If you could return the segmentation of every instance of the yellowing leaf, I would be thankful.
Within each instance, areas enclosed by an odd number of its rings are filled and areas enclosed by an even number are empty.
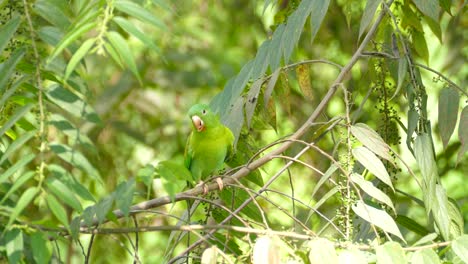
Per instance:
[[[306,99],[311,100],[313,100],[313,94],[311,86],[310,79],[309,66],[304,64],[300,64],[296,69],[296,72],[300,88]]]

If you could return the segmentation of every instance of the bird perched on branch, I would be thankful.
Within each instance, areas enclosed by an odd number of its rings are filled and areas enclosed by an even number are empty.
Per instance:
[[[185,152],[185,166],[190,170],[194,182],[201,182],[205,180],[212,174],[221,170],[226,159],[232,155],[233,149],[234,136],[230,129],[223,125],[219,120],[219,116],[212,111],[208,105],[204,104],[196,104],[190,108],[188,114],[191,119],[193,127],[187,142]],[[223,187],[222,182],[218,177],[217,182],[221,190]],[[207,191],[204,186],[204,193],[208,192]]]

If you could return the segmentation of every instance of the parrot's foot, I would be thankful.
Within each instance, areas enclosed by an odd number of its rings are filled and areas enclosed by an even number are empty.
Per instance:
[[[207,194],[209,190],[208,187],[205,182],[201,181],[195,186],[197,187],[201,186],[203,189],[203,196]]]
[[[219,177],[218,177],[215,179],[218,185],[220,191],[222,191],[224,187],[224,185],[222,179]]]

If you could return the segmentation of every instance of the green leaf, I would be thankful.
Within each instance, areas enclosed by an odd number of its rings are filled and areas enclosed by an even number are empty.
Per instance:
[[[413,0],[414,3],[419,10],[425,15],[437,22],[439,21],[439,15],[440,11],[439,2],[438,0]]]
[[[468,263],[468,235],[465,234],[455,239],[452,243],[452,249],[453,251],[463,262]]]
[[[69,225],[66,211],[65,209],[52,194],[48,194],[46,198],[47,203],[49,208],[57,219],[58,219],[67,229]]]
[[[146,187],[150,187],[152,186],[153,178],[155,171],[155,167],[150,164],[148,164],[144,167],[139,169],[137,173],[137,181],[140,181],[144,183]]]
[[[95,180],[100,180],[100,174],[88,160],[86,157],[77,150],[71,148],[65,145],[56,143],[51,143],[49,146],[51,150],[59,156],[63,160],[71,164],[87,173],[91,177]]]
[[[250,87],[249,91],[247,95],[247,101],[245,105],[245,107],[247,126],[250,128],[252,118],[257,104],[260,91],[261,88],[264,81],[263,78],[260,78],[255,81]]]
[[[403,56],[398,59],[398,74],[397,87],[394,94],[393,95],[390,100],[392,100],[400,91],[404,80],[405,80],[407,73],[407,64],[406,57]]]
[[[232,103],[232,100],[237,100],[238,98],[244,90],[245,87],[247,83],[250,79],[252,75],[254,60],[251,60],[245,64],[242,68],[239,73],[236,77],[233,84],[230,99],[230,104]]]
[[[363,191],[373,198],[385,204],[391,208],[394,212],[396,215],[396,211],[394,207],[393,203],[389,197],[383,192],[379,189],[374,186],[371,182],[367,181],[360,175],[356,173],[352,173],[350,177],[351,181],[352,181],[358,185]]]
[[[154,51],[160,54],[160,50],[154,43],[146,34],[142,32],[135,26],[126,19],[122,17],[117,16],[112,19],[118,24],[118,25],[128,33],[136,37],[137,38]]]
[[[3,24],[0,28],[0,54],[4,49],[16,31],[21,20],[20,21],[20,16],[16,15],[15,16],[11,18],[7,23],[3,22]]]
[[[370,150],[379,156],[393,163],[393,160],[389,153],[390,148],[384,141],[377,132],[376,132],[365,124],[361,123],[357,123],[351,127],[351,133],[365,146]]]
[[[7,229],[18,217],[21,213],[32,201],[39,192],[40,190],[36,187],[31,187],[24,191],[16,204],[15,208],[11,214],[7,225]]]
[[[271,76],[268,82],[267,87],[265,90],[264,95],[264,103],[265,109],[267,108],[270,98],[275,86],[281,70],[280,68],[277,68]]]
[[[7,60],[0,64],[0,94],[3,94],[4,91],[7,87],[7,82],[11,75],[15,69],[17,64],[22,58],[27,50],[24,48],[19,48],[21,49],[16,49],[9,57]]]
[[[36,263],[48,263],[51,258],[52,254],[50,247],[46,246],[48,245],[48,240],[44,238],[44,235],[39,231],[37,231],[30,236],[33,258],[34,259]]]
[[[15,180],[13,185],[9,188],[7,193],[3,196],[0,202],[0,204],[3,204],[9,196],[21,187],[31,179],[32,177],[36,175],[36,173],[32,171],[27,171],[29,172],[24,173],[16,179]]]
[[[430,233],[423,237],[413,244],[413,246],[415,246],[427,244],[433,243],[438,236],[438,234],[434,233]]]
[[[361,264],[365,264],[369,263],[367,259],[366,258],[365,254],[357,249],[344,249],[340,251],[339,250],[338,259],[338,263],[344,263]],[[324,261],[320,262],[323,263],[323,262]]]
[[[460,99],[458,92],[453,89],[448,88],[444,88],[440,93],[438,107],[438,111],[439,129],[441,138],[443,143],[444,149],[446,149],[451,136],[455,128],[457,122],[458,114],[459,99]]]
[[[419,120],[419,116],[418,112],[414,109],[409,109],[408,112],[407,138],[406,141],[407,146],[410,151],[414,153],[411,143],[412,143],[413,135],[413,134],[416,130]]]
[[[359,34],[359,38],[361,37],[364,32],[369,26],[373,19],[375,15],[375,13],[381,2],[381,0],[367,0],[363,15],[360,22]]]
[[[314,198],[316,193],[322,185],[329,179],[338,168],[335,164],[331,164],[330,166],[325,173],[321,176],[319,180],[313,189],[311,197]]]
[[[429,64],[429,52],[426,40],[424,36],[424,32],[418,31],[416,31],[416,30],[412,32],[412,37],[414,49],[415,49],[417,54],[427,63],[425,64]]]
[[[451,10],[452,0],[439,0],[440,7],[446,12],[451,15],[452,15]]]
[[[367,169],[374,175],[394,191],[394,189],[389,175],[384,165],[380,159],[372,152],[365,147],[358,147],[353,149],[352,148],[352,153],[355,158]]]
[[[438,181],[438,177],[437,166],[434,159],[434,153],[432,147],[432,143],[430,138],[428,134],[421,134],[416,137],[414,146],[415,146],[414,152],[417,163],[421,171],[422,176],[423,180],[422,188],[424,200],[425,205],[427,214],[429,214],[432,206],[435,201],[436,189],[436,182]]]
[[[113,202],[114,202],[115,196],[116,195],[110,195],[100,200],[95,206],[95,211],[98,222],[98,223],[102,223],[106,218],[107,214],[111,211]]]
[[[1,96],[0,101],[0,108],[2,108],[3,107],[5,102],[12,96],[21,85],[22,84],[27,80],[27,77],[23,77],[21,78],[20,78],[12,84],[6,92]]]
[[[433,249],[431,249],[427,248],[427,249],[418,250],[413,253],[410,259],[410,262],[416,264],[437,264],[441,263],[440,260],[439,256],[435,253]]]
[[[70,25],[70,21],[69,19],[70,15],[67,15],[63,7],[61,8],[55,1],[43,0],[38,0],[34,5],[34,11],[38,14],[44,19],[62,30],[67,29]]]
[[[107,52],[118,65],[119,67],[124,68],[124,65],[121,58],[115,49],[110,43],[106,42],[104,44],[105,49]]]
[[[66,185],[69,189],[73,190],[73,193],[79,196],[83,199],[94,202],[96,202],[95,198],[93,196],[86,187],[85,187],[78,181],[66,170],[62,167],[58,165],[54,164],[48,164],[47,168],[49,172],[51,172],[58,180]]]
[[[127,44],[127,41],[118,33],[114,31],[109,31],[106,35],[109,41],[123,61],[129,68],[130,70],[141,83],[141,79],[140,76],[138,72],[137,66],[131,50]]]
[[[4,163],[3,162],[7,160],[9,156],[31,139],[36,133],[37,131],[35,130],[31,130],[33,131],[29,131],[23,134],[18,138],[12,142],[4,152],[0,158],[0,165]]]
[[[96,123],[100,123],[101,121],[98,116],[94,110],[89,104],[72,92],[58,85],[53,85],[46,94],[49,99],[54,103],[69,113],[79,118],[83,118],[90,122]]]
[[[34,153],[30,153],[24,156],[12,166],[10,167],[0,175],[0,183],[2,183],[6,181],[10,176],[17,172],[25,166],[35,158],[35,154]]]
[[[270,61],[269,63],[271,71],[277,71],[280,65],[282,52],[281,51],[283,48],[284,43],[283,42],[283,35],[286,27],[285,24],[280,24],[276,29],[272,37],[271,43],[269,46]]]
[[[402,240],[405,241],[393,218],[389,214],[383,210],[378,209],[370,206],[366,204],[362,201],[358,200],[356,204],[352,206],[352,210],[360,217],[366,221],[380,228],[384,231],[394,235],[398,237]]]
[[[385,244],[381,245],[376,248],[377,263],[382,264],[406,263],[407,263],[407,261],[405,253],[402,248],[400,244],[392,241],[393,242],[386,242]]]
[[[46,182],[48,187],[52,192],[54,194],[58,197],[60,197],[61,200],[79,213],[83,211],[81,204],[77,198],[72,190],[68,188],[68,186],[63,183],[59,180],[55,178],[49,177]]]
[[[53,52],[52,53],[49,57],[47,61],[48,64],[59,54],[72,43],[82,36],[87,32],[97,27],[97,22],[95,21],[91,21],[93,22],[84,23],[75,27],[71,31],[67,33],[57,45]]]
[[[154,14],[145,9],[141,6],[133,2],[125,0],[116,0],[114,3],[115,8],[119,10],[144,22],[146,22],[165,30],[167,28],[166,27],[163,22],[157,18],[156,18]]]
[[[326,262],[331,264],[338,263],[338,256],[337,254],[333,243],[327,239],[323,238],[319,238],[313,240],[308,243],[308,248],[310,249],[309,254],[309,260],[311,264],[321,263],[325,260],[327,261]]]
[[[56,128],[68,137],[69,143],[71,145],[81,144],[91,151],[97,154],[96,149],[94,144],[88,136],[80,132],[80,128],[77,128],[64,117],[58,114],[51,114],[49,118],[48,124],[55,126]]]
[[[135,188],[135,179],[133,178],[125,182],[120,183],[117,187],[115,192],[115,196],[116,204],[117,208],[121,210],[124,214],[124,216],[128,216],[133,200],[133,195]]]
[[[178,163],[174,161],[168,160],[159,162],[156,168],[156,171],[161,178],[164,179],[163,186],[173,202],[176,193],[181,191],[186,185],[186,182],[194,182],[190,171],[185,167],[183,163]]]
[[[446,241],[450,239],[450,224],[451,220],[449,216],[448,205],[448,201],[446,193],[444,188],[440,184],[436,184],[435,200],[432,204],[432,210],[435,221],[438,227],[439,231],[442,236]]]
[[[404,227],[413,232],[419,235],[426,235],[430,232],[427,229],[414,220],[404,215],[397,215],[396,220],[396,221],[399,225]],[[436,236],[437,238],[437,233]]]
[[[459,125],[458,130],[458,136],[461,143],[461,146],[458,153],[457,159],[457,163],[460,161],[466,151],[468,151],[468,106],[465,106],[462,111],[460,117]]]
[[[238,97],[236,101],[234,102],[226,119],[227,120],[225,125],[231,130],[235,138],[234,146],[236,147],[237,143],[244,121],[244,114],[243,112],[244,100],[242,97]]]
[[[3,240],[4,246],[6,250],[6,254],[8,258],[8,262],[11,263],[21,263],[21,259],[23,254],[24,247],[23,234],[21,230],[16,228],[6,232],[4,237]]]
[[[83,58],[83,57],[87,55],[89,51],[95,43],[96,41],[95,37],[90,39],[87,39],[73,55],[67,65],[65,73],[65,80],[67,80],[78,64]]]
[[[457,205],[455,201],[451,199],[448,199],[448,213],[450,220],[450,238],[452,239],[458,237],[462,235],[464,231],[464,222],[462,214],[459,207]]]
[[[251,79],[255,80],[262,77],[266,71],[268,67],[269,57],[269,47],[271,42],[272,41],[268,40],[262,43],[262,44],[258,49],[254,62],[251,74]]]
[[[330,0],[315,0],[312,7],[310,17],[311,35],[311,39],[310,43],[313,43],[313,41],[316,35],[325,16],[328,10]]]
[[[29,112],[34,105],[35,104],[27,104],[16,110],[15,112],[7,122],[3,124],[1,128],[0,129],[0,137],[9,129],[21,118]]]

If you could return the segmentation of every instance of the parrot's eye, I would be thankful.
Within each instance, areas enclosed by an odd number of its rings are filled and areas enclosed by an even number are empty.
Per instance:
[[[208,112],[204,109],[202,111],[203,116],[204,115]]]

